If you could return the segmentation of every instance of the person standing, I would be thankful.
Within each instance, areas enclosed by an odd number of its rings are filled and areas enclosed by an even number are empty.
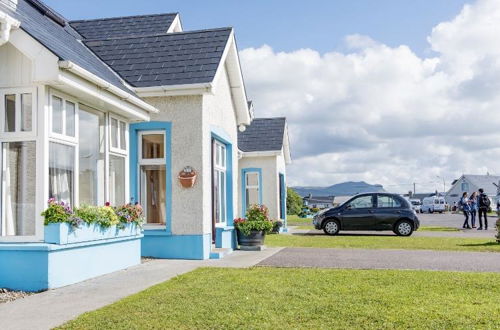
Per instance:
[[[470,206],[469,201],[467,197],[467,192],[464,192],[459,202],[459,205],[461,208],[465,217],[465,220],[462,228],[467,229],[471,229],[471,227],[469,225],[469,220]]]
[[[469,199],[470,211],[471,220],[471,224],[472,228],[476,228],[476,219],[478,207],[478,199],[477,192],[473,192]]]
[[[481,188],[480,187],[479,191],[478,206],[479,226],[478,230],[483,230],[483,223],[482,218],[484,214],[484,230],[488,230],[488,226],[487,213],[489,209],[491,203],[489,197],[485,194],[483,189]]]

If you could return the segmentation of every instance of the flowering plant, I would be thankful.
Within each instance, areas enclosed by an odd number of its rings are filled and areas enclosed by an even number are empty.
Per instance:
[[[59,202],[52,198],[48,202],[48,208],[41,213],[45,220],[45,225],[52,223],[68,223],[75,227],[79,227],[82,223],[91,224],[99,224],[101,227],[106,228],[116,225],[122,229],[126,224],[131,223],[141,226],[144,219],[142,207],[137,202],[135,205],[129,204],[112,208],[108,202],[105,206],[96,206],[84,205],[72,211],[71,207],[63,202]]]
[[[500,243],[500,217],[496,222],[497,235],[496,236],[497,243]]]
[[[41,213],[44,218],[44,224],[47,225],[51,223],[69,223],[73,226],[79,226],[82,220],[75,216],[70,206],[61,201],[61,202],[56,201],[53,197],[48,200],[48,208]]]
[[[114,208],[120,222],[125,224],[130,223],[134,223],[137,225],[141,226],[144,221],[143,207],[138,203],[134,204],[130,203],[125,205]]]
[[[273,228],[273,222],[269,218],[268,214],[269,212],[266,206],[262,205],[253,205],[248,208],[246,214],[246,218],[240,218],[234,219],[234,227],[244,235],[250,235],[252,231],[263,231],[265,234],[270,232]]]

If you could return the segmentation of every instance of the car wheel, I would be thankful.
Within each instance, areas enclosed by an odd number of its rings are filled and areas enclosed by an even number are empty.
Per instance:
[[[331,236],[338,234],[338,233],[340,229],[340,225],[338,221],[333,219],[331,219],[326,221],[323,227],[323,231],[328,235],[333,235]]]
[[[430,209],[429,208],[429,213],[432,214],[434,213],[434,211]]]
[[[410,236],[413,232],[413,226],[411,222],[407,220],[401,220],[395,225],[394,232],[399,236]]]

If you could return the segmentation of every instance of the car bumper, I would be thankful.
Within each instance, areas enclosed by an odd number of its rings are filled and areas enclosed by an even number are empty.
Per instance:
[[[321,229],[322,222],[324,218],[325,217],[314,217],[312,223],[316,230],[317,229]]]

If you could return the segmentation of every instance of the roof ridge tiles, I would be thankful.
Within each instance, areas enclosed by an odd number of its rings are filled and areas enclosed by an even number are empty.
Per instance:
[[[90,19],[76,20],[68,21],[68,23],[79,23],[86,22],[105,21],[114,20],[132,18],[152,17],[165,16],[179,15],[179,12],[173,12],[171,13],[151,14],[140,15],[122,16],[110,17],[100,18]]]
[[[86,39],[82,40],[83,42],[102,41],[117,40],[132,39],[136,39],[152,37],[174,36],[186,34],[191,34],[207,32],[214,32],[219,31],[232,30],[232,27],[224,27],[222,28],[217,28],[197,30],[185,31],[180,32],[160,33],[151,34],[133,35],[129,35],[117,37],[98,38]]]

